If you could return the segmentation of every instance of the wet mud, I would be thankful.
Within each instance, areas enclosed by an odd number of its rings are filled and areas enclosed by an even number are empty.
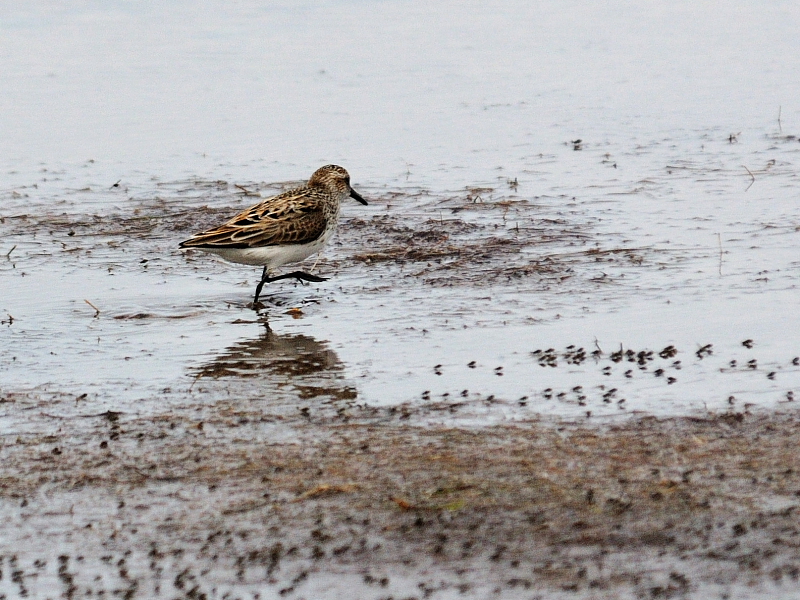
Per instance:
[[[178,408],[155,419],[109,411],[67,420],[56,415],[61,406],[81,399],[50,397],[48,410],[39,414],[52,434],[27,433],[5,440],[0,477],[3,510],[2,589],[6,597],[249,598],[460,598],[464,597],[553,598],[795,597],[800,581],[797,514],[800,474],[795,445],[800,423],[794,413],[759,415],[732,412],[700,418],[643,418],[598,427],[566,422],[537,421],[485,428],[425,427],[426,413],[449,409],[432,404],[424,409],[301,410],[291,414],[266,416],[257,400]],[[270,436],[277,424],[294,429],[295,439],[283,442]],[[21,408],[39,400],[12,396],[3,399]]]

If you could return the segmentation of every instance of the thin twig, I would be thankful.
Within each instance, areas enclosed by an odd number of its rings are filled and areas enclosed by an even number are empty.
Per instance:
[[[270,499],[265,501],[251,503],[240,506],[222,510],[222,514],[226,515],[239,514],[256,510],[270,506],[274,503]]]
[[[721,241],[721,234],[717,233],[719,248],[719,265],[718,269],[720,277],[722,276],[722,271],[723,251]]]
[[[85,304],[86,303],[96,311],[94,317],[97,318],[101,312],[99,308],[98,308],[92,303],[88,300],[84,299]]]
[[[189,392],[192,392],[192,390],[196,382],[202,377],[202,373],[200,373],[195,377],[194,377],[189,389]]]
[[[748,167],[744,165],[742,165],[751,177],[751,182],[745,190],[746,193],[755,182],[755,178],[754,174],[750,171]]]
[[[782,108],[779,104],[778,121],[779,129],[779,133],[782,134],[781,114],[781,110]]]
[[[240,185],[236,184],[234,184],[235,187],[239,189],[243,192],[245,196],[257,196],[258,194],[251,191]]]
[[[9,251],[5,256],[10,259],[10,256],[12,252],[16,249],[17,245],[15,244]]]

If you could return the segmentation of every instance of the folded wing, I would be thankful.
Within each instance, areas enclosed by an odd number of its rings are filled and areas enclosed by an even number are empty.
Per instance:
[[[308,188],[301,188],[273,197],[242,212],[221,226],[195,235],[180,244],[181,248],[248,248],[278,245],[311,243],[322,235],[326,227],[326,220],[321,203]]]

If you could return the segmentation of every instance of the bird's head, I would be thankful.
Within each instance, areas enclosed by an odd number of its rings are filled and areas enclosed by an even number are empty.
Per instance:
[[[351,187],[349,174],[344,168],[336,165],[326,165],[316,170],[312,175],[308,183],[309,186],[319,186],[344,196],[349,196],[355,199],[364,205],[368,204],[366,200]]]

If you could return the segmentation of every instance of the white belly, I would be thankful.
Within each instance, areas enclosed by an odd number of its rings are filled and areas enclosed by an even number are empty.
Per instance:
[[[199,249],[219,256],[229,262],[250,265],[267,266],[270,271],[288,263],[300,262],[309,256],[320,250],[323,246],[315,247],[316,244],[272,246],[257,248],[236,249],[214,248],[199,248]]]
[[[306,244],[295,244],[238,249],[220,248],[197,248],[204,251],[215,254],[227,261],[235,263],[258,266],[266,266],[270,272],[285,264],[300,262],[323,249],[333,231],[331,230],[313,242]]]

